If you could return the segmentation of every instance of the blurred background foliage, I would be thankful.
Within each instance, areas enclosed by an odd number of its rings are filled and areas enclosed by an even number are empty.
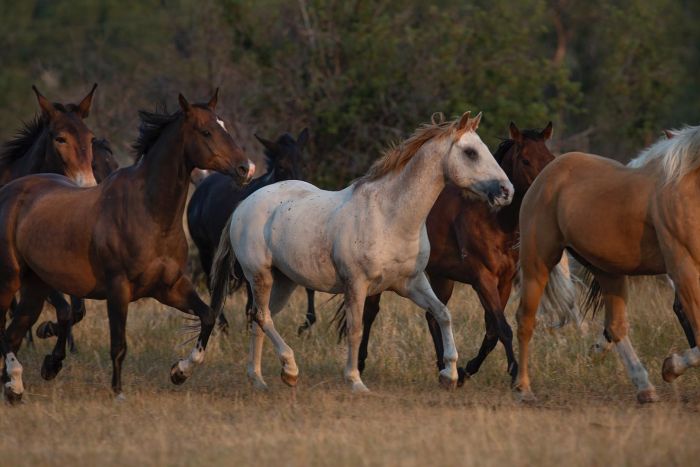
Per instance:
[[[388,144],[404,137],[438,110],[453,118],[466,110],[485,112],[480,134],[493,151],[512,119],[522,128],[543,128],[550,119],[555,125],[554,151],[585,150],[625,161],[660,135],[662,129],[700,123],[700,3],[693,0],[552,0],[548,1],[302,0],[0,0],[0,139],[5,140],[38,109],[31,87],[34,82],[53,101],[78,101],[95,81],[100,84],[89,123],[98,136],[109,138],[123,164],[129,161],[129,147],[138,130],[137,109],[166,105],[173,110],[180,90],[191,100],[206,100],[215,86],[221,86],[220,112],[254,159],[262,152],[252,136],[256,133],[272,138],[285,131],[296,134],[307,125],[313,134],[306,161],[310,180],[326,188],[338,188],[363,172]]]

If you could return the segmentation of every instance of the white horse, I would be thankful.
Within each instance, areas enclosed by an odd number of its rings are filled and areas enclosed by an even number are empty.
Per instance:
[[[365,176],[341,191],[325,191],[303,181],[285,181],[262,188],[243,201],[233,213],[222,235],[212,271],[213,309],[220,311],[228,291],[228,282],[236,260],[251,286],[254,300],[250,318],[254,321],[247,374],[257,388],[267,388],[261,373],[263,332],[271,339],[282,364],[282,381],[291,386],[296,385],[298,371],[293,352],[275,329],[272,316],[281,310],[296,287],[300,286],[332,294],[344,294],[347,319],[348,355],[345,376],[354,391],[368,391],[361,379],[357,366],[362,329],[363,304],[366,296],[392,290],[433,314],[440,325],[443,337],[445,369],[440,372],[440,383],[451,388],[457,381],[457,353],[454,342],[450,312],[435,296],[424,273],[430,249],[425,224],[428,213],[448,181],[485,200],[495,209],[510,203],[513,193],[512,185],[476,132],[482,114],[471,119],[468,111],[457,121],[424,125],[402,144],[387,151]]]

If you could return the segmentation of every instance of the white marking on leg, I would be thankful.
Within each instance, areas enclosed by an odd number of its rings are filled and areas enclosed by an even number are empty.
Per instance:
[[[635,385],[638,392],[650,390],[654,391],[654,386],[649,382],[648,373],[639,359],[627,335],[622,339],[616,343],[616,349],[625,367],[630,378]]]
[[[689,367],[696,367],[700,366],[700,350],[697,346],[679,353],[675,353],[670,356],[670,364],[672,371],[675,376],[681,376]]]
[[[606,338],[604,333],[599,333],[597,338],[593,345],[590,347],[591,356],[601,359],[612,349],[613,343]]]
[[[290,376],[298,376],[299,371],[295,361],[293,350],[287,344],[278,332],[275,327],[269,311],[268,309],[264,314],[262,328],[265,333],[272,342],[278,356],[282,364],[285,373]]]
[[[22,378],[23,367],[19,362],[14,353],[12,351],[6,355],[6,370],[11,380],[5,384],[5,387],[17,395],[23,394],[24,390]]]
[[[196,365],[201,364],[204,360],[204,356],[205,354],[203,346],[199,340],[195,346],[188,357],[179,361],[178,363],[178,367],[183,374],[187,377],[191,376],[193,372]]]

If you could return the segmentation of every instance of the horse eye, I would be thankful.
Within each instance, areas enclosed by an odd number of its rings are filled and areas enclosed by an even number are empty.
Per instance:
[[[203,130],[202,133],[202,135],[206,137],[210,137],[211,136],[211,132],[208,130]]]
[[[521,159],[523,164],[523,165],[528,166],[532,165],[531,164],[529,160],[527,159]]]
[[[478,153],[472,148],[468,148],[464,150],[464,154],[469,158],[472,160],[476,160],[478,157]]]
[[[58,136],[55,139],[56,142],[60,144],[64,144],[66,143],[66,139],[64,137]]]

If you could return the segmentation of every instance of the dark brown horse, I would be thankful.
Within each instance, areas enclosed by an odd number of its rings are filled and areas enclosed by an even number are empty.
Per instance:
[[[217,99],[216,93],[207,104],[190,105],[183,96],[178,96],[181,110],[173,114],[141,113],[140,134],[134,148],[141,156],[135,165],[116,171],[99,185],[90,189],[81,189],[59,175],[33,175],[10,183],[0,191],[0,310],[6,310],[16,292],[21,289],[21,297],[17,312],[0,343],[5,362],[5,395],[10,402],[19,399],[23,391],[21,366],[15,355],[26,331],[35,321],[49,292],[53,289],[81,298],[106,299],[110,327],[113,391],[120,397],[122,389],[121,372],[126,350],[125,328],[129,303],[143,297],[152,297],[167,305],[199,318],[201,330],[191,354],[173,365],[170,374],[172,383],[181,384],[191,375],[195,365],[203,361],[205,349],[215,322],[215,314],[198,296],[185,272],[187,253],[187,242],[181,222],[193,167],[214,170],[234,176],[245,183],[251,178],[252,165],[232,138],[219,124],[214,110]],[[65,356],[66,337],[71,316],[59,316],[59,331],[56,347],[44,360],[42,375],[46,380],[55,377]]]
[[[30,174],[43,173],[53,173],[67,176],[79,184],[90,185],[95,184],[94,169],[101,173],[109,170],[115,162],[108,144],[105,140],[96,140],[92,132],[85,124],[83,120],[88,117],[96,86],[96,83],[79,104],[71,104],[51,103],[33,86],[42,113],[22,127],[13,139],[5,143],[0,151],[0,187],[13,180]],[[61,294],[54,291],[49,299],[55,307],[68,307],[67,303]],[[3,328],[5,317],[0,318]]]
[[[211,174],[199,182],[187,208],[187,221],[191,237],[199,252],[200,261],[209,286],[213,258],[222,232],[232,212],[240,202],[262,187],[284,180],[301,180],[302,153],[309,137],[308,129],[303,129],[296,139],[288,134],[283,134],[274,142],[255,135],[265,148],[266,172],[244,187],[237,186],[231,182],[230,178],[220,174]],[[307,289],[307,319],[315,319],[314,308],[314,291]],[[219,325],[224,330],[228,328],[228,322],[222,312],[219,316]],[[253,299],[247,286],[248,296],[247,310],[251,305]],[[299,330],[306,329],[310,325],[308,320]]]
[[[523,196],[537,175],[554,157],[544,143],[553,135],[551,121],[544,130],[519,130],[514,123],[510,123],[510,139],[503,141],[494,156],[513,184],[515,193],[512,203],[494,213],[485,203],[468,197],[460,190],[452,186],[446,187],[438,198],[426,221],[431,248],[429,261],[426,270],[433,289],[440,301],[447,304],[453,292],[455,282],[470,284],[475,290],[484,309],[486,333],[477,356],[468,362],[465,368],[460,370],[460,382],[477,372],[484,360],[499,340],[503,343],[508,361],[508,372],[513,379],[517,373],[517,364],[512,347],[512,331],[503,313],[510,295],[518,261],[518,215]],[[380,294],[366,299],[363,319],[364,329],[359,356],[359,369],[364,368],[371,327],[379,311]],[[425,314],[435,348],[438,367],[442,368],[442,338],[439,327],[430,314]]]

